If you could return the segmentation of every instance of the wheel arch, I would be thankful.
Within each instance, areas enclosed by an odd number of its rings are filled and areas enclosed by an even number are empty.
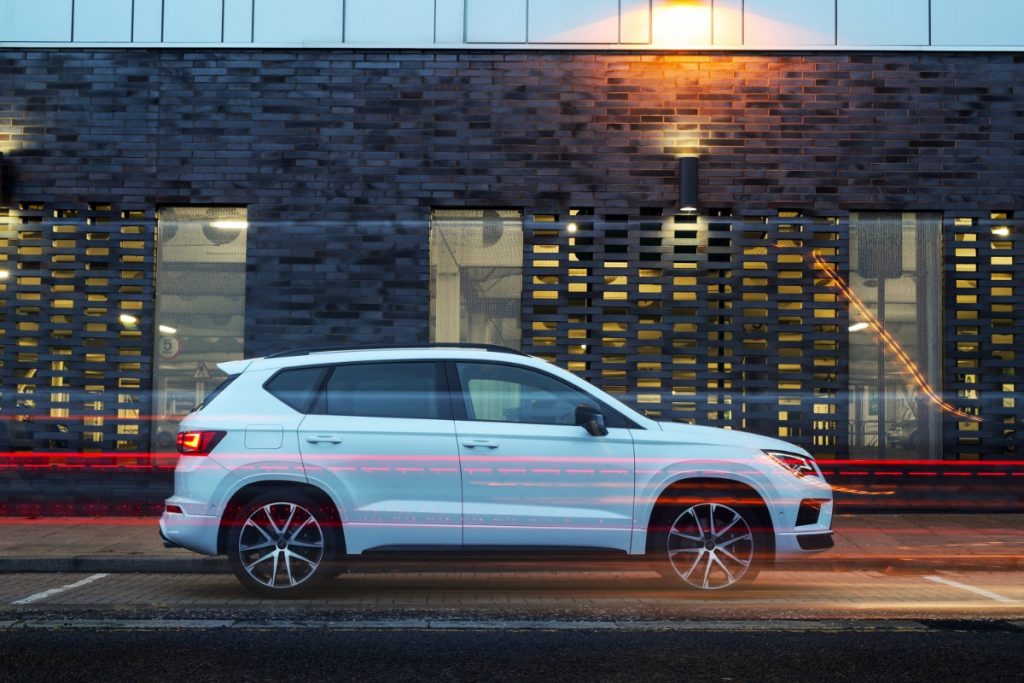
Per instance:
[[[721,494],[721,498],[715,497],[715,502],[738,505],[755,509],[765,525],[765,536],[769,544],[768,553],[769,560],[773,561],[775,556],[775,528],[770,509],[764,495],[753,485],[747,482],[720,476],[692,476],[677,479],[663,486],[650,509],[644,522],[645,554],[650,554],[652,537],[658,533],[655,525],[665,510],[671,507],[708,500],[710,491]]]
[[[235,491],[227,503],[221,516],[217,540],[217,554],[225,554],[227,549],[227,541],[231,526],[240,520],[240,513],[249,502],[261,495],[272,493],[297,492],[311,498],[318,503],[327,514],[327,526],[336,534],[339,554],[344,555],[346,551],[344,531],[339,507],[326,491],[314,485],[299,482],[279,480],[275,481],[259,481],[248,484]]]

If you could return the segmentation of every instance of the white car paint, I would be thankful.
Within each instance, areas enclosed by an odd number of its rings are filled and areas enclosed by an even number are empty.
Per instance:
[[[183,512],[164,512],[160,524],[162,534],[173,543],[206,554],[218,554],[218,533],[229,502],[240,490],[254,483],[292,482],[313,485],[329,495],[341,517],[348,554],[384,547],[567,546],[617,549],[636,555],[645,553],[651,514],[659,495],[671,484],[685,479],[712,478],[748,484],[763,500],[773,521],[777,558],[803,556],[797,536],[830,533],[832,489],[821,476],[797,477],[767,456],[765,449],[808,455],[803,449],[777,439],[715,428],[654,422],[570,373],[537,358],[478,349],[434,347],[330,352],[222,363],[222,369],[239,377],[209,405],[185,418],[181,430],[223,429],[228,435],[207,457],[182,456],[175,472],[175,495],[166,501]],[[281,369],[315,365],[396,360],[468,361],[509,364],[535,369],[573,386],[633,423],[631,428],[610,428],[608,436],[591,436],[583,427],[444,419],[432,420],[302,415],[263,389],[263,384]],[[817,524],[795,527],[801,499],[825,500]]]

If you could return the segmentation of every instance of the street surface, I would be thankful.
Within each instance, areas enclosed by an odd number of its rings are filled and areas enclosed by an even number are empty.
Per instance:
[[[70,680],[422,680],[629,680],[798,681],[807,680],[1012,681],[1024,667],[1024,572],[769,571],[746,589],[710,596],[668,589],[654,573],[631,565],[550,570],[542,566],[494,567],[476,564],[440,570],[357,568],[302,600],[268,601],[249,595],[230,574],[6,574],[0,586],[0,661],[5,681]]]
[[[264,600],[250,594],[229,574],[6,574],[0,585],[0,619],[14,619],[30,611],[45,610],[73,615],[82,610],[135,610],[157,613],[170,610],[263,610],[270,614],[289,611],[313,615],[323,610],[348,614],[352,620],[381,610],[405,617],[429,615],[536,618],[652,620],[725,619],[985,619],[1024,620],[1024,572],[935,571],[931,572],[829,571],[765,571],[750,585],[722,593],[696,594],[663,583],[655,572],[625,564],[619,567],[581,566],[573,570],[552,570],[541,564],[489,570],[481,564],[436,571],[385,569],[356,571],[336,578],[307,598],[281,601]]]

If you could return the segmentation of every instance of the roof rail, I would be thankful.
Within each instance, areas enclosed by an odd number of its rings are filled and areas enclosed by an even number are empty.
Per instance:
[[[313,347],[283,351],[264,356],[266,359],[301,356],[316,353],[351,351],[360,351],[394,349],[462,348],[513,354],[521,356],[529,355],[513,348],[490,344],[458,343],[431,343],[429,344],[401,344],[343,347],[333,346]]]

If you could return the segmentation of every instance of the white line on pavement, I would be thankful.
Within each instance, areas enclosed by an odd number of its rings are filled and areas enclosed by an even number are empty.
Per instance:
[[[92,583],[109,575],[105,573],[101,573],[92,575],[86,578],[74,583],[44,591],[13,602],[12,605],[20,605],[33,603],[51,596]]]
[[[1018,600],[1012,599],[987,590],[941,577],[932,575],[923,577],[927,580],[974,593],[990,599],[996,601],[1007,604],[1018,604]]]

